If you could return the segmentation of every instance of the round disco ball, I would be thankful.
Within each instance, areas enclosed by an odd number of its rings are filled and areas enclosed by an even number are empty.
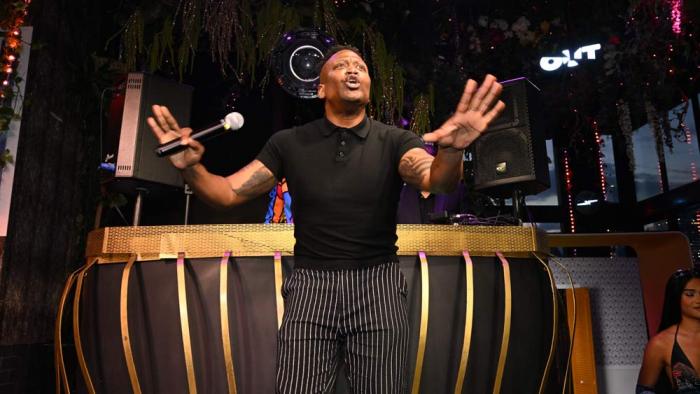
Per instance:
[[[317,97],[317,89],[319,78],[317,67],[323,62],[324,54],[335,42],[333,38],[317,30],[305,29],[285,33],[281,36],[272,53],[272,64],[278,84],[288,93],[296,97],[308,99]]]

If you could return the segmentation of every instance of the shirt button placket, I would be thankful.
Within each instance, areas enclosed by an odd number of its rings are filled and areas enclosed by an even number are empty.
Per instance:
[[[346,143],[347,137],[347,132],[344,130],[342,130],[339,135],[339,144],[336,156],[336,161],[343,161],[346,159],[347,153],[347,141]]]

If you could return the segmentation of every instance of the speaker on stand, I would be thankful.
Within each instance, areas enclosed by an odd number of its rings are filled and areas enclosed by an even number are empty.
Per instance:
[[[132,225],[139,225],[145,196],[162,194],[182,189],[185,185],[179,171],[172,166],[168,159],[158,157],[153,150],[160,144],[153,135],[147,123],[147,118],[152,115],[152,104],[166,105],[180,125],[189,125],[193,87],[164,78],[144,73],[129,73],[120,89],[113,95],[110,106],[110,117],[102,146],[102,162],[100,166],[107,174],[104,183],[108,191],[130,195],[135,195],[134,211]]]
[[[544,130],[541,126],[540,118],[543,114],[539,101],[539,88],[526,78],[518,78],[502,82],[503,90],[501,99],[507,106],[498,118],[494,120],[488,129],[472,144],[474,180],[474,189],[491,197],[513,199],[513,217],[519,221],[523,218],[524,196],[537,194],[550,187],[549,173]]]

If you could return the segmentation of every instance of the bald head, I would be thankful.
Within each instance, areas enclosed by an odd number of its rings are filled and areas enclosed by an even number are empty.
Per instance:
[[[336,116],[355,117],[362,118],[365,113],[365,108],[369,101],[370,95],[371,80],[368,72],[368,68],[361,56],[351,49],[341,49],[333,54],[327,59],[321,70],[318,88],[318,97],[325,101],[324,106],[327,117],[333,121]]]
[[[316,70],[320,77],[322,77],[324,67],[329,62],[327,61],[337,53],[341,51],[348,50],[353,52],[362,58],[362,54],[356,47],[349,45],[335,45],[330,48],[324,53],[323,62],[319,63]]]

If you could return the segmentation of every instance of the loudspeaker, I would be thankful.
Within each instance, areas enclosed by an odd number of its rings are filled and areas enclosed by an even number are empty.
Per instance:
[[[166,105],[181,126],[189,125],[193,87],[164,78],[144,73],[129,73],[125,82],[123,92],[119,89],[114,96],[110,108],[111,117],[118,117],[121,112],[120,125],[114,121],[109,129],[105,149],[106,156],[102,159],[107,163],[116,156],[115,172],[110,186],[120,191],[132,191],[137,187],[150,188],[162,186],[183,187],[183,180],[178,170],[173,167],[167,158],[159,158],[154,151],[159,143],[152,133],[146,119],[152,115],[151,105],[155,104]]]
[[[526,78],[519,78],[503,82],[503,91],[501,99],[506,104],[506,108],[498,118],[494,120],[486,132],[481,135],[472,145],[474,176],[474,188],[493,197],[511,197],[514,189],[520,190],[524,195],[536,194],[550,187],[545,138],[539,119],[541,112],[539,108],[539,89]]]

